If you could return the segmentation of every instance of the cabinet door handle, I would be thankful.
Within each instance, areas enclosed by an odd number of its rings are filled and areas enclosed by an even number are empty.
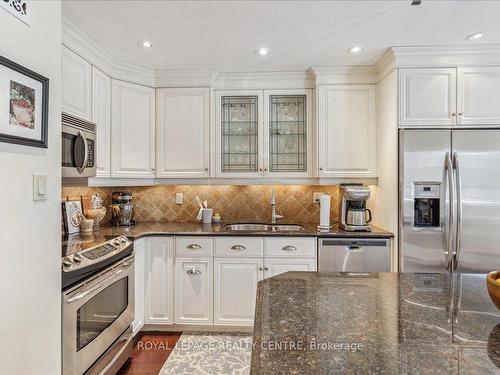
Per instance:
[[[266,168],[264,168],[264,171],[267,172],[269,170]]]
[[[459,116],[463,116],[464,113],[463,112],[459,112],[458,115]]]
[[[452,113],[452,115],[451,113],[452,117],[456,117],[456,113]]]
[[[196,275],[201,274],[201,271],[198,269],[190,269],[186,271],[187,274],[192,275]]]
[[[189,249],[200,249],[203,247],[197,244],[190,244],[186,247]]]
[[[268,267],[264,267],[264,270],[268,271],[270,269]]]
[[[258,271],[263,271],[263,268],[261,267],[257,268],[260,270]]]
[[[321,171],[323,171],[323,168],[321,167],[318,169]]]
[[[291,245],[287,245],[287,246],[282,247],[282,250],[287,251],[296,251],[297,249],[296,247]]]
[[[208,171],[208,168],[204,168],[205,171]]]
[[[242,245],[235,245],[231,247],[231,249],[237,251],[241,251],[246,250],[246,247]]]

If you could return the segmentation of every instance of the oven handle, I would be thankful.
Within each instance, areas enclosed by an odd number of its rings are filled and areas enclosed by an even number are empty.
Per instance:
[[[83,163],[82,161],[82,166],[77,167],[77,168],[78,171],[81,175],[87,166],[88,158],[88,145],[87,140],[84,134],[80,131],[78,131],[78,136],[82,138],[84,145],[84,154],[85,152]]]
[[[71,303],[80,300],[90,294],[104,287],[101,283],[99,283],[82,291],[69,298],[66,303]],[[113,277],[117,275],[130,268],[130,267],[133,263],[134,262],[129,260],[122,263],[122,264],[118,269],[114,270],[111,274],[107,275],[106,274],[106,279]]]

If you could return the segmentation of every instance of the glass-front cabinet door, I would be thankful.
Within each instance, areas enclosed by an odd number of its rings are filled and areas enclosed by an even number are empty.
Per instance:
[[[252,90],[216,91],[216,121],[217,125],[216,144],[216,177],[241,178],[303,178],[312,177],[312,90],[304,89],[295,89],[291,90]]]
[[[262,118],[262,91],[258,90],[218,92],[216,100],[217,110],[217,149],[216,162],[217,177],[248,178],[259,178],[263,175]]]
[[[283,90],[281,91],[265,91],[264,149],[265,153],[264,173],[266,177],[296,178],[301,177],[312,177],[312,136],[311,132],[312,122],[312,90]]]

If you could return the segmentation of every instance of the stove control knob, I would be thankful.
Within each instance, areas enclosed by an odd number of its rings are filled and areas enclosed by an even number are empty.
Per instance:
[[[120,240],[122,244],[126,244],[128,241],[129,240],[125,237],[121,237]]]
[[[70,267],[73,263],[72,259],[69,257],[64,257],[62,262],[64,267]]]
[[[116,246],[120,246],[121,243],[119,239],[115,239],[111,242]]]
[[[74,253],[73,260],[76,263],[80,263],[83,259],[81,255],[82,254],[77,254],[79,253],[75,254]]]

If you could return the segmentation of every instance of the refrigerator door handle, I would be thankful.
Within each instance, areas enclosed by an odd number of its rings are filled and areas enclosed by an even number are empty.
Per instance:
[[[449,206],[448,229],[448,233],[447,237],[446,250],[444,253],[446,261],[446,268],[453,272],[452,263],[454,254],[453,250],[455,226],[455,203],[454,190],[455,186],[454,181],[453,166],[449,151],[447,152],[445,158],[445,171],[447,178],[447,185],[449,197]]]
[[[460,253],[461,244],[462,226],[462,199],[461,186],[460,165],[457,151],[453,153],[453,167],[455,171],[456,200],[457,204],[456,221],[455,251],[454,254],[454,262],[453,266],[455,270],[458,265]]]

